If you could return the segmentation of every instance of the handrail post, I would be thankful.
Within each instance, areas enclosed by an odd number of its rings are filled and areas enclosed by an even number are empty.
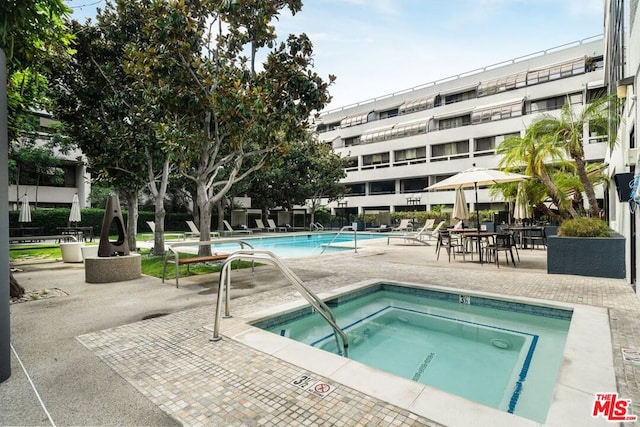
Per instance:
[[[215,312],[214,329],[211,341],[217,341],[221,339],[219,331],[223,299],[222,297],[223,285],[227,293],[226,297],[226,315],[230,317],[230,266],[233,260],[245,258],[252,259],[258,259],[262,261],[269,262],[278,267],[283,274],[296,289],[307,301],[327,322],[333,329],[338,351],[340,352],[340,343],[338,336],[339,334],[342,341],[343,346],[342,355],[348,358],[348,338],[345,332],[337,325],[335,316],[333,312],[321,299],[305,286],[301,279],[300,279],[270,251],[240,250],[230,255],[224,263],[219,278],[217,303]]]

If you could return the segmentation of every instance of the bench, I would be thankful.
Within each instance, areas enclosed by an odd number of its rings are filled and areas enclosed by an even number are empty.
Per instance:
[[[189,251],[180,251],[180,248],[198,248],[201,246],[214,246],[218,244],[231,243],[235,243],[239,245],[240,249],[247,247],[253,249],[252,245],[245,241],[237,239],[218,239],[211,241],[187,241],[174,243],[169,246],[166,252],[163,266],[162,283],[165,283],[167,264],[171,262],[175,264],[175,272],[176,288],[179,288],[179,265],[187,265],[187,272],[191,264],[222,261],[226,260],[230,255],[230,253],[214,253],[209,256],[197,256],[197,254],[192,257],[184,258],[179,257],[179,253],[193,253]],[[171,254],[174,254],[171,260]]]
[[[30,243],[43,242],[47,240],[56,240],[58,243],[64,241],[77,241],[76,237],[72,235],[66,234],[62,234],[58,235],[41,235],[21,236],[17,236],[9,237],[9,243]]]

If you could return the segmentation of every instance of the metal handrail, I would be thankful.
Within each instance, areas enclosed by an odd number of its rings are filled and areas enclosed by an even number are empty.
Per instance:
[[[278,267],[283,274],[289,281],[307,301],[327,322],[333,329],[337,347],[340,352],[340,341],[338,335],[342,341],[343,356],[348,358],[348,338],[345,332],[337,325],[335,316],[333,312],[319,297],[306,287],[300,278],[284,264],[271,251],[255,250],[238,250],[231,254],[224,263],[220,273],[213,335],[211,341],[217,341],[221,339],[219,328],[221,318],[221,314],[223,287],[224,282],[225,304],[225,317],[231,317],[230,312],[230,266],[233,260],[240,259],[246,259],[259,260],[264,262],[268,262]]]
[[[355,229],[351,226],[343,226],[338,232],[335,237],[331,240],[331,242],[323,246],[323,248],[321,252],[322,255],[328,246],[329,247],[330,247],[340,235],[343,231],[349,231],[349,230],[353,231],[354,235],[354,249],[357,254],[357,230]]]

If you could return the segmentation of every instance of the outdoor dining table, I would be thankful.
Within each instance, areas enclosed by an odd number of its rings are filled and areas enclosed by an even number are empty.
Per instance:
[[[468,228],[464,229],[449,229],[449,233],[459,235],[463,241],[469,240],[475,243],[476,250],[478,254],[480,264],[483,264],[482,249],[481,243],[482,239],[487,239],[492,238],[499,233],[492,231],[480,230],[473,228]],[[466,248],[466,244],[463,244],[463,248]]]

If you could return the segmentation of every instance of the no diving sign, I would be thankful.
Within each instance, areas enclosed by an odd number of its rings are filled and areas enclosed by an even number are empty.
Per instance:
[[[302,389],[321,397],[325,397],[333,391],[335,390],[335,387],[329,384],[315,379],[306,375],[302,375],[290,383],[295,386]]]

